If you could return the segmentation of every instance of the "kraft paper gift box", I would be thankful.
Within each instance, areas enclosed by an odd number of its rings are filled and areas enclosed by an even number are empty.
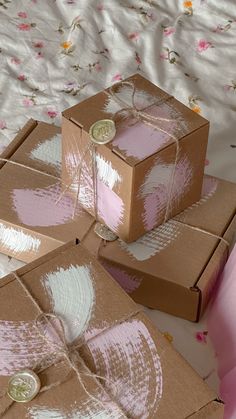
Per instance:
[[[105,224],[122,239],[127,242],[133,241],[183,210],[200,198],[203,176],[209,125],[208,121],[198,115],[175,99],[141,76],[137,74],[114,86],[112,96],[107,89],[63,112],[62,125],[63,150],[62,163],[62,179],[70,188],[75,200],[79,200],[86,210],[94,216],[95,211],[99,220]],[[114,119],[116,126],[116,134],[113,140],[107,144],[99,145],[88,151],[91,141],[89,131],[93,124],[103,119]],[[130,109],[133,105],[146,115],[142,118],[130,116]],[[155,117],[154,127],[150,125],[150,121],[144,122],[145,118]],[[120,111],[124,108],[130,108],[125,112]],[[179,152],[177,158],[177,142],[179,147]],[[134,84],[135,92],[130,84]],[[82,158],[83,162],[78,170]],[[94,198],[94,185],[96,192]]]
[[[119,240],[99,247],[99,258],[106,268],[135,301],[148,307],[160,310],[193,321],[198,321],[205,309],[214,291],[220,273],[228,257],[229,247],[233,241],[236,230],[236,184],[205,175],[201,200],[165,224],[148,233],[135,242],[128,244]],[[85,238],[84,244],[92,250],[95,238],[91,232],[89,237]]]
[[[79,234],[85,234],[91,223],[91,216],[81,209],[79,213],[79,230],[78,224],[73,217],[74,205],[71,198],[66,196],[56,203],[61,193],[61,137],[59,128],[46,123],[30,120],[18,135],[18,139],[22,143],[11,157],[12,161],[34,169],[35,172],[26,168],[9,163],[5,163],[0,172],[0,252],[19,259],[25,262],[29,262],[43,255],[74,238]]]
[[[85,418],[119,419],[123,418],[140,419],[158,418],[163,419],[212,418],[223,419],[224,406],[215,397],[215,395],[161,334],[154,327],[148,319],[102,267],[81,244],[71,243],[63,246],[32,263],[3,278],[0,283],[0,385],[1,389],[0,406],[0,414],[6,419],[54,417],[67,418]],[[26,383],[23,379],[17,381],[14,375],[26,369],[37,374],[41,383],[41,391],[29,402],[32,387],[29,379]],[[8,392],[15,398],[28,401],[24,403],[11,401]],[[7,387],[10,379],[14,386]],[[42,314],[47,316],[46,322]],[[66,352],[67,358],[62,356]]]

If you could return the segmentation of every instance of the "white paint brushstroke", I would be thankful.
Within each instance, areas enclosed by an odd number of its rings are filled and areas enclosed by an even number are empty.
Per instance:
[[[170,209],[168,215],[169,219],[171,216],[173,206],[178,206],[180,201],[190,190],[193,180],[193,169],[187,155],[183,155],[179,160],[176,166],[172,187],[171,189],[171,180],[174,167],[173,163],[168,164],[164,163],[161,159],[157,158],[154,164],[145,175],[143,183],[139,188],[138,193],[138,198],[143,199],[144,210],[142,215],[142,219],[144,226],[147,231],[153,229],[156,225],[162,221],[164,216],[169,198],[170,200]],[[171,191],[171,199],[168,197]]]
[[[29,408],[28,413],[30,419],[125,419],[126,417],[115,403],[107,403],[103,405],[100,403],[88,398],[87,400],[81,399],[78,408],[71,407],[70,411],[65,412],[65,409],[57,408],[53,408],[38,406],[37,405]],[[95,397],[103,399],[101,394],[96,394]]]
[[[143,90],[136,88],[135,95],[135,106],[139,109],[143,109],[154,104],[157,100],[157,98]],[[133,107],[132,100],[132,95],[133,91],[132,87],[126,86],[128,85],[124,85],[117,88],[116,93],[117,97],[124,101],[128,106]],[[126,107],[122,105],[111,96],[108,96],[106,100],[102,111],[110,114],[114,114],[124,108]]]
[[[0,240],[1,246],[17,255],[27,252],[31,252],[36,253],[38,252],[41,245],[41,240],[21,231],[15,229],[11,227],[8,227],[1,223],[0,224]]]
[[[44,279],[44,284],[50,296],[53,312],[61,318],[64,322],[66,340],[70,343],[83,334],[87,327],[90,320],[95,299],[93,284],[93,277],[91,267],[87,265],[83,266],[75,265],[70,265],[67,269],[60,268],[56,271],[47,274]]]
[[[112,163],[104,159],[100,154],[96,154],[96,164],[98,176],[103,183],[111,189],[113,189],[117,184],[121,182],[122,178],[121,177],[116,170],[112,167]]]
[[[131,257],[138,261],[144,261],[149,259],[162,251],[176,239],[180,233],[181,230],[179,225],[174,222],[174,220],[169,220],[169,221],[150,231],[134,242],[130,243],[126,243],[119,239],[119,244],[121,248],[127,252]]]
[[[61,134],[57,134],[51,138],[37,144],[35,148],[30,152],[30,157],[31,159],[40,161],[52,166],[58,169],[58,172],[61,168],[62,150],[61,138]]]
[[[96,367],[96,373],[105,377],[104,386],[110,394],[118,400],[120,405],[127,416],[133,418],[146,419],[150,417],[157,417],[157,413],[159,402],[162,396],[163,385],[163,381],[161,364],[156,345],[151,336],[147,328],[142,321],[135,319],[119,324],[96,338],[87,343],[90,350]]]

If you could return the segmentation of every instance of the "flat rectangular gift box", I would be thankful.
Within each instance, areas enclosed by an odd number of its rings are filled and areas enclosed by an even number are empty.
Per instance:
[[[0,405],[0,416],[9,419],[45,417],[119,419],[124,418],[141,419],[169,419],[206,418],[223,419],[224,405],[216,399],[215,395],[177,352],[163,335],[158,332],[146,316],[81,244],[69,243],[63,246],[2,279],[0,285],[0,383],[1,390]],[[30,401],[34,388],[30,379],[25,382],[24,377],[18,378],[14,375],[26,369],[33,371],[38,375],[41,383],[41,391]],[[7,393],[18,400],[27,402],[22,403],[11,401]],[[11,378],[11,386],[7,385]]]
[[[209,126],[209,122],[188,108],[140,75],[137,74],[103,91],[64,111],[62,121],[62,140],[63,145],[62,162],[62,180],[69,185],[75,200],[79,200],[86,210],[93,215],[97,213],[98,218],[126,242],[132,242],[195,202],[200,198],[202,185]],[[116,134],[113,140],[106,144],[97,144],[92,147],[90,132],[100,141],[103,135],[109,137],[109,123],[115,120]],[[94,123],[98,124],[92,129]]]
[[[70,197],[64,197],[56,204],[62,190],[61,183],[61,136],[59,128],[46,123],[30,120],[18,135],[18,139],[22,140],[21,145],[11,157],[11,161],[28,167],[19,166],[6,162],[0,171],[0,252],[15,257],[25,262],[29,262],[47,253],[80,234],[85,234],[91,222],[91,218],[88,213],[82,210],[79,211],[80,228],[78,230],[78,223],[73,220],[74,205]],[[28,169],[32,167],[35,171]]]

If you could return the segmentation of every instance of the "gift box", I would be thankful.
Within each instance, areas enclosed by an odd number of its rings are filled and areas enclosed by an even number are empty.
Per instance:
[[[71,243],[63,246],[1,280],[0,307],[0,384],[1,388],[0,407],[0,414],[7,419],[46,417],[119,419],[123,418],[142,419],[154,418],[167,419],[208,418],[223,419],[223,404],[217,401],[214,394],[169,343],[154,327],[144,314],[82,245]]]
[[[63,150],[62,157],[62,180],[67,184],[75,200],[80,202],[85,209],[106,225],[122,239],[127,242],[133,241],[183,210],[200,199],[209,126],[209,122],[141,76],[136,74],[63,112],[62,125]]]
[[[151,308],[157,309],[193,321],[199,320],[213,294],[220,273],[228,257],[229,249],[236,231],[236,184],[205,175],[201,200],[168,222],[148,233],[135,242],[129,244],[118,240],[106,246],[100,246],[99,257],[105,267],[135,301]],[[85,243],[92,251],[94,237],[90,236]]]
[[[35,122],[33,120],[29,120],[25,125],[19,132],[16,136],[4,150],[1,154],[0,157],[4,160],[0,160],[0,168],[5,164],[4,159],[8,159],[11,158],[11,157],[17,149],[24,141],[30,132],[32,128],[32,126]]]
[[[29,262],[43,255],[76,237],[78,232],[78,224],[75,220],[74,212],[75,208],[71,198],[63,195],[62,199],[56,202],[62,190],[61,179],[61,137],[59,128],[46,123],[30,120],[18,135],[18,140],[21,144],[11,157],[12,163],[6,162],[0,171],[0,252],[19,259],[25,262]],[[78,208],[80,224],[80,233],[85,234],[92,221],[88,213]]]

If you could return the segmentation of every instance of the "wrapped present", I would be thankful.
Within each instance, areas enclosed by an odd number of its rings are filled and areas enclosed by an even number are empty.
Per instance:
[[[57,202],[62,189],[61,180],[61,137],[59,128],[46,123],[30,120],[18,135],[21,145],[11,157],[12,163],[5,163],[0,172],[0,248],[1,252],[19,259],[25,262],[29,262],[43,255],[74,238],[78,235],[78,224],[74,213],[75,207],[70,197],[64,196]],[[85,234],[91,223],[91,216],[81,209],[77,208],[79,215],[81,233]]]
[[[168,222],[148,233],[135,242],[128,244],[119,240],[106,246],[99,246],[99,257],[105,267],[135,301],[148,307],[160,310],[193,321],[198,321],[205,309],[212,295],[220,273],[227,259],[229,251],[236,229],[236,184],[205,175],[201,200]],[[92,250],[95,235],[85,238],[85,244]]]
[[[103,91],[63,112],[62,125],[63,150],[62,161],[62,180],[67,184],[75,200],[80,202],[84,208],[98,220],[104,223],[123,240],[127,242],[133,241],[183,210],[200,198],[201,192],[208,135],[209,122],[141,76],[137,74]]]
[[[158,418],[163,419],[212,418],[223,419],[223,404],[217,401],[214,394],[169,343],[154,327],[143,313],[81,244],[67,244],[2,279],[0,285],[0,384],[1,388],[0,403],[0,415],[6,419],[31,418],[85,418],[120,419],[124,418],[141,419]]]

